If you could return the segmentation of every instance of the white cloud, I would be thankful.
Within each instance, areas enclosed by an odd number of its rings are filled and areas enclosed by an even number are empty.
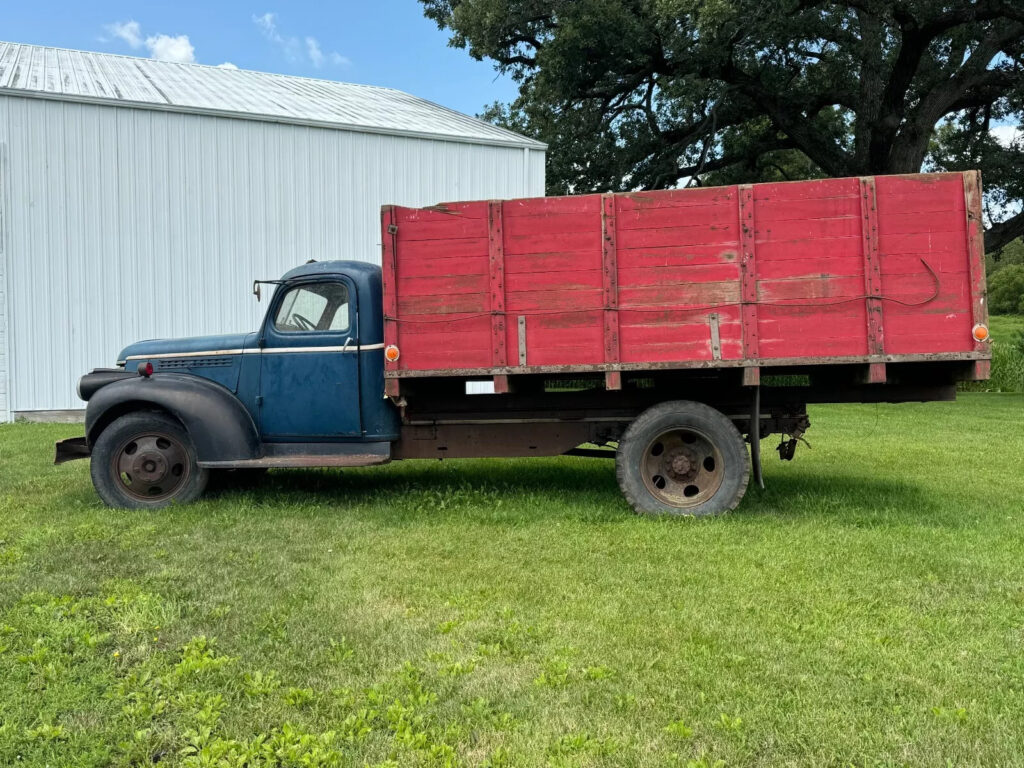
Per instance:
[[[318,39],[312,36],[307,36],[302,39],[293,35],[283,35],[278,29],[278,15],[274,12],[267,11],[261,15],[252,15],[252,21],[258,27],[265,38],[280,48],[288,59],[294,62],[302,60],[307,61],[315,68],[321,68],[326,62],[336,66],[342,66],[350,63],[349,59],[334,51],[324,52]]]
[[[135,19],[123,22],[116,22],[106,25],[105,29],[114,37],[126,43],[133,49],[146,48],[151,58],[161,60],[183,63],[195,63],[195,51],[187,35],[180,35],[174,36],[163,34],[159,34],[143,37],[141,26]]]
[[[139,23],[133,20],[125,22],[115,22],[106,26],[107,31],[111,34],[127,43],[131,48],[138,48],[142,46],[143,42]]]
[[[151,58],[159,60],[181,63],[195,63],[194,49],[187,35],[170,36],[163,34],[147,37],[145,43],[150,52]]]
[[[224,62],[216,66],[219,68],[230,70],[237,70],[240,68],[231,62]]]
[[[258,16],[253,14],[252,20],[261,30],[265,37],[275,43],[282,44],[285,42],[277,30],[276,21],[277,14],[270,11]]]
[[[305,40],[308,56],[313,66],[319,68],[324,63],[324,55],[320,48],[319,43],[314,37],[306,37]]]

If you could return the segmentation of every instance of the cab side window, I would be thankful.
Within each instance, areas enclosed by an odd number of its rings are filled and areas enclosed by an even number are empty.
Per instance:
[[[349,302],[348,289],[343,283],[333,282],[302,284],[289,290],[281,302],[274,319],[274,327],[279,332],[286,333],[320,331],[344,332],[350,328]]]

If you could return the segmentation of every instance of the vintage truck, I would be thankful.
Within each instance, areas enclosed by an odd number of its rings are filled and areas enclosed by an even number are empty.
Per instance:
[[[639,513],[705,515],[736,508],[752,474],[760,482],[760,440],[778,434],[780,458],[790,459],[808,425],[808,402],[953,400],[957,381],[988,378],[989,363],[979,174],[968,172],[852,178],[618,194],[453,203],[418,209],[385,206],[382,211],[382,267],[359,261],[310,262],[271,282],[276,285],[260,329],[248,334],[138,342],[122,350],[117,368],[96,370],[80,379],[79,396],[87,402],[85,436],[58,443],[56,462],[91,455],[91,477],[102,500],[114,507],[150,508],[197,499],[212,472],[261,468],[368,466],[399,459],[576,455],[613,458],[625,500]]]

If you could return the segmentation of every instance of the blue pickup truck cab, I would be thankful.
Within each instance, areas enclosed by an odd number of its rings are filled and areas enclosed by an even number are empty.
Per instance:
[[[119,356],[118,368],[97,370],[81,378],[78,395],[87,402],[85,437],[60,442],[57,447],[57,461],[91,455],[93,483],[102,499],[111,506],[151,507],[194,499],[203,492],[210,470],[274,467],[356,466],[390,461],[392,445],[400,436],[399,411],[383,394],[383,350],[381,268],[363,262],[308,263],[285,274],[277,283],[263,323],[257,331],[245,334],[142,341],[126,347]]]

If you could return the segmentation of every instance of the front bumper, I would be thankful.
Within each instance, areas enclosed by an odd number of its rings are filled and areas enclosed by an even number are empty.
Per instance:
[[[59,464],[76,459],[87,458],[91,455],[91,450],[86,437],[82,436],[58,441],[55,446],[56,451],[55,454],[54,464]]]

